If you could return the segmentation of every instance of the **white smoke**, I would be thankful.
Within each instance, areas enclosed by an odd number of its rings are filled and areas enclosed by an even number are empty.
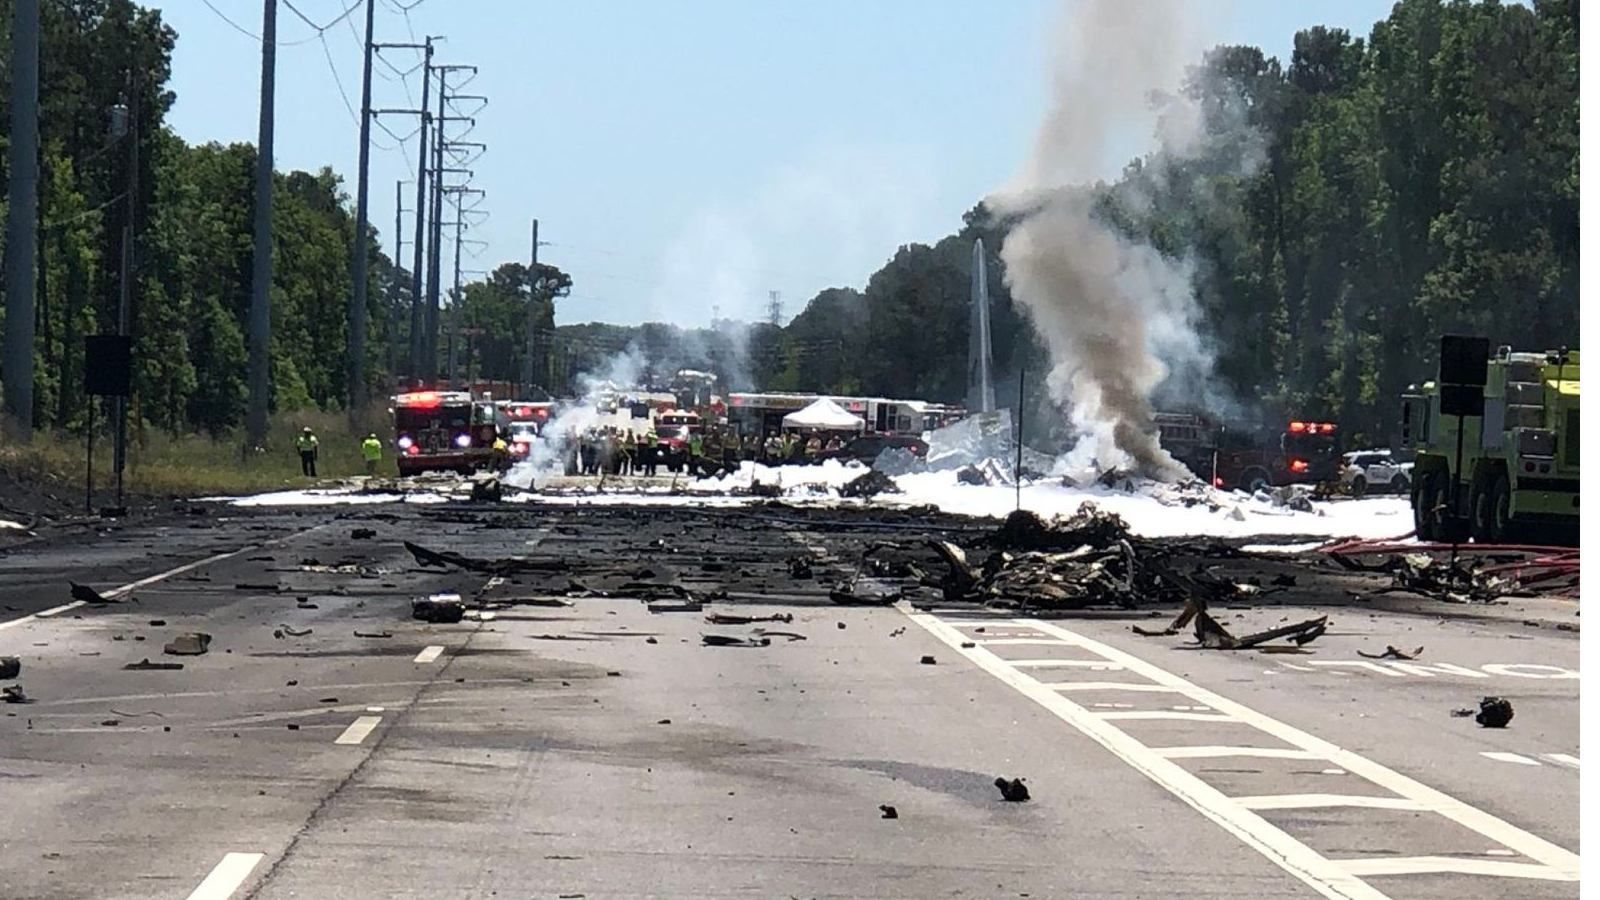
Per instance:
[[[562,474],[574,440],[585,432],[600,425],[605,418],[598,406],[603,394],[612,391],[624,393],[637,385],[646,365],[645,357],[636,345],[613,356],[595,370],[578,374],[575,378],[579,393],[575,401],[545,423],[539,435],[530,445],[527,457],[512,466],[503,479],[506,483],[525,489],[533,487],[538,481]]]
[[[1135,217],[1146,213],[1164,188],[1169,165],[1211,152],[1218,125],[1210,111],[1174,91],[1182,83],[1185,62],[1198,59],[1202,44],[1189,26],[1196,5],[1182,0],[1082,0],[1067,4],[1053,49],[1052,100],[1031,155],[1014,183],[986,201],[992,209],[1014,221],[1000,251],[1012,295],[1023,305],[1050,352],[1053,367],[1046,381],[1052,397],[1064,407],[1079,439],[1068,455],[1068,465],[1128,466],[1150,477],[1171,480],[1187,473],[1159,444],[1152,420],[1151,394],[1175,368],[1189,376],[1209,377],[1211,360],[1197,330],[1191,266],[1119,231],[1097,212],[1102,193],[1092,185],[1105,170],[1105,154],[1129,128],[1149,121],[1152,97],[1163,97],[1150,170],[1114,196]]]

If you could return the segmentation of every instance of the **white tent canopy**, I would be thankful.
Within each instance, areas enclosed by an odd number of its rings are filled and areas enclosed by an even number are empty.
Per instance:
[[[844,409],[828,398],[820,398],[803,408],[785,416],[782,421],[783,428],[832,431],[848,430],[852,431],[864,429],[865,424],[864,420]]]

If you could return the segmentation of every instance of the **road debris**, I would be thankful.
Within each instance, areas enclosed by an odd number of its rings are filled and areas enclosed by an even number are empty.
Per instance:
[[[0,688],[0,702],[11,704],[23,704],[32,702],[20,684],[13,684]]]
[[[935,665],[938,663],[934,655],[923,655],[920,659],[920,664],[925,665]]]
[[[377,533],[375,529],[364,527],[352,528],[350,535],[351,539],[356,540],[365,540],[375,538]]]
[[[278,627],[274,632],[274,637],[280,639],[286,636],[293,637],[300,637],[312,634],[313,629],[309,628],[295,628],[289,625],[280,623]]]
[[[771,641],[765,637],[748,638],[735,636],[715,634],[706,634],[702,636],[703,646],[733,647],[765,647],[770,645]]]
[[[890,476],[873,469],[839,487],[840,496],[846,498],[870,498],[884,493],[897,494],[903,492]]]
[[[898,819],[898,814],[897,809],[892,805],[884,804],[880,804],[879,808],[881,812],[881,818],[886,819]]]
[[[1022,778],[1007,779],[1002,776],[995,779],[994,784],[999,789],[1003,799],[1008,802],[1024,802],[1030,800],[1030,793]]]
[[[794,556],[789,559],[787,564],[789,573],[792,578],[801,580],[813,578],[812,564],[810,558],[805,556]]]
[[[169,655],[191,656],[205,654],[208,650],[212,638],[210,634],[199,632],[191,632],[178,634],[174,639],[164,645],[163,652]]]
[[[1373,654],[1358,649],[1356,654],[1364,658],[1373,659],[1412,660],[1420,656],[1425,648],[1420,646],[1411,651],[1403,651],[1389,644],[1382,653]]]
[[[791,642],[807,640],[807,636],[796,632],[767,630],[765,629],[757,629],[755,633],[764,638],[785,638]]]
[[[1475,721],[1481,726],[1488,728],[1505,728],[1513,718],[1514,712],[1511,703],[1506,699],[1498,697],[1484,697],[1480,702],[1480,707],[1475,717]]]
[[[670,613],[678,613],[699,612],[703,611],[703,602],[687,600],[680,602],[657,602],[647,603],[646,608],[648,612],[661,614]]]
[[[13,656],[0,656],[0,679],[13,679],[19,676],[21,666],[20,658]]]
[[[564,559],[534,560],[513,557],[492,560],[475,558],[448,551],[434,551],[405,540],[404,545],[419,565],[427,567],[447,568],[452,567],[483,574],[504,576],[517,573],[554,572],[566,572],[569,566]]]
[[[414,599],[412,603],[412,618],[434,624],[452,624],[461,622],[465,615],[466,610],[465,605],[460,595],[455,593],[438,593],[427,597]]]
[[[97,605],[111,604],[121,602],[118,598],[106,597],[91,587],[75,582],[69,581],[70,595],[73,599],[86,604]]]
[[[890,584],[874,579],[857,577],[837,584],[829,591],[829,599],[835,604],[849,606],[890,606],[904,596],[903,586]]]
[[[133,671],[168,671],[181,670],[185,667],[183,663],[167,662],[154,662],[146,658],[138,662],[125,664],[122,669]]]
[[[1437,558],[1426,553],[1403,553],[1390,557],[1379,563],[1365,563],[1337,550],[1326,553],[1336,564],[1350,571],[1387,573],[1391,578],[1390,584],[1372,591],[1374,595],[1389,593],[1414,593],[1448,602],[1463,603],[1492,603],[1501,601],[1505,596],[1521,592],[1521,587],[1515,579],[1495,574],[1487,559],[1458,557],[1453,561]]]
[[[794,619],[793,615],[788,613],[780,613],[763,616],[754,616],[734,614],[713,613],[704,617],[708,623],[720,625],[741,625],[765,622],[786,623],[792,623]]]
[[[1303,646],[1326,633],[1328,617],[1322,616],[1238,637],[1233,635],[1210,615],[1200,587],[1195,585],[1195,593],[1176,618],[1163,630],[1149,630],[1136,625],[1130,628],[1136,634],[1148,637],[1177,635],[1190,621],[1194,623],[1195,638],[1202,648],[1227,650],[1260,649],[1264,651],[1281,649],[1261,646],[1275,640],[1286,639],[1298,646]]]

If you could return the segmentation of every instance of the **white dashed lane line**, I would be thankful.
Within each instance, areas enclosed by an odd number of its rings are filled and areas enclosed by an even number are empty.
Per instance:
[[[414,663],[430,663],[436,660],[444,651],[444,647],[437,645],[431,645],[424,648],[414,659]]]
[[[366,715],[359,717],[353,722],[335,739],[334,743],[340,745],[360,745],[380,723],[383,717],[376,715]]]
[[[188,896],[187,900],[226,900],[232,896],[264,857],[262,852],[228,852],[200,884]]]
[[[1050,637],[1081,658],[1006,659],[974,628],[1000,625],[994,621],[955,623],[902,607],[908,617],[986,672],[1042,706],[1325,897],[1352,900],[1384,900],[1387,896],[1362,878],[1436,873],[1574,882],[1579,879],[1578,855],[1380,764],[1215,693],[1120,649],[1048,622],[1016,618],[1001,626],[1024,629],[1031,642]],[[1475,832],[1521,860],[1432,856],[1335,859],[1322,854],[1257,811],[1355,806],[1432,813]],[[1333,765],[1322,773],[1358,777],[1385,791],[1381,795],[1332,793],[1229,796],[1177,761],[1236,756],[1318,761]],[[1230,744],[1183,747],[1150,747],[1119,727],[1119,720],[1164,720],[1225,724]],[[1169,692],[1190,701],[1188,709],[1121,710],[1121,703],[1086,705],[1076,699],[1091,691]],[[1127,673],[1118,681],[1072,680],[1072,675],[1105,670]],[[1054,684],[1035,675],[1062,679]],[[1261,738],[1247,740],[1253,729]],[[1485,853],[1477,847],[1462,852]]]

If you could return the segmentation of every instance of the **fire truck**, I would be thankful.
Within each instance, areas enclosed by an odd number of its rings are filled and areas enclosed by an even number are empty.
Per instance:
[[[678,409],[674,409],[659,414],[656,419],[655,428],[658,438],[658,447],[666,447],[666,452],[662,460],[670,471],[675,472],[679,471],[687,461],[689,456],[689,440],[692,435],[702,433],[703,428],[701,416],[695,412]]]
[[[1473,540],[1500,543],[1537,531],[1563,541],[1576,540],[1579,517],[1579,353],[1575,350],[1525,352],[1503,346],[1487,361],[1485,384],[1466,389],[1479,395],[1481,412],[1460,416],[1443,412],[1441,385],[1431,380],[1402,397],[1402,444],[1417,451],[1411,495],[1418,536],[1426,540],[1449,540],[1451,512],[1466,519]]]
[[[1330,484],[1338,481],[1342,438],[1337,423],[1294,420],[1283,430],[1221,426],[1198,414],[1156,413],[1155,420],[1163,446],[1200,478],[1209,478],[1216,487],[1254,491],[1273,486],[1293,484]]]
[[[476,401],[470,393],[462,391],[418,391],[396,395],[392,401],[397,466],[401,477],[429,471],[454,471],[466,474],[491,464],[493,444],[509,421],[492,401]]]

